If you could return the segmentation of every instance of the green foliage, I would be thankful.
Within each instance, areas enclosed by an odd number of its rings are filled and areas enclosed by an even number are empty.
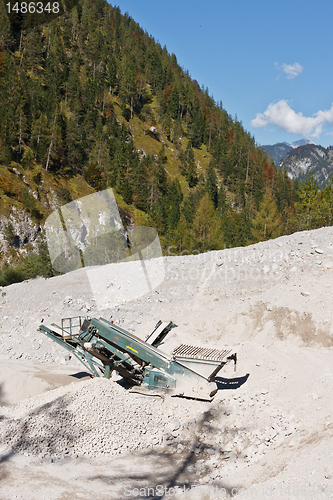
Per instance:
[[[46,243],[44,239],[40,236],[38,244],[38,253],[31,253],[24,257],[19,264],[15,266],[11,266],[6,263],[0,274],[0,286],[7,286],[13,283],[19,282],[39,276],[42,276],[47,278],[55,275],[49,256]]]
[[[184,214],[181,214],[179,218],[178,223],[174,230],[173,235],[172,243],[174,243],[171,248],[172,248],[172,253],[183,254],[187,254],[192,252],[192,247],[193,241],[190,232],[189,227],[185,218]]]
[[[298,219],[299,229],[312,229],[316,227],[320,227],[321,217],[320,197],[318,196],[319,190],[317,183],[313,176],[313,172],[311,172],[309,177],[305,181],[300,184],[298,194],[299,201],[295,203],[295,212]]]
[[[207,192],[201,199],[197,210],[194,216],[192,227],[193,238],[195,247],[201,251],[204,251],[222,248],[223,241],[221,223],[217,215],[213,204]]]
[[[23,206],[27,212],[31,215],[35,207],[35,198],[32,196],[27,188],[28,187],[24,187],[22,193],[22,197],[21,199]]]
[[[274,198],[271,190],[268,187],[258,210],[253,214],[252,223],[252,231],[253,237],[256,242],[263,241],[280,236],[282,233],[282,218],[278,211],[277,205]]]
[[[33,165],[33,160],[34,158],[33,153],[30,147],[26,147],[22,156],[22,164],[27,167],[29,167]]]
[[[186,159],[185,176],[188,182],[190,188],[194,187],[197,183],[198,181],[197,172],[194,153],[190,143],[189,141],[188,146],[186,152]]]
[[[39,188],[25,186],[18,194],[11,179],[0,179],[0,192],[19,200],[30,215],[39,221],[45,217],[40,201],[35,198],[35,192],[46,199],[43,172],[48,171],[55,183],[53,189],[65,203],[74,199],[69,182],[81,174],[92,189],[99,190],[112,187],[132,211],[141,210],[159,232],[165,248],[172,244],[180,252],[247,244],[258,239],[251,234],[251,221],[257,220],[268,184],[280,218],[296,217],[300,227],[330,220],[331,194],[327,191],[321,200],[321,211],[316,220],[308,221],[301,193],[295,216],[291,206],[298,193],[285,172],[277,172],[261,148],[256,147],[254,138],[244,130],[241,123],[232,117],[183,69],[178,65],[176,55],[171,55],[129,17],[103,0],[93,2],[82,0],[77,6],[48,25],[24,31],[21,40],[13,40],[5,24],[1,27],[0,78],[0,158],[9,166],[12,161],[20,165]],[[8,241],[16,241],[8,228]],[[156,134],[149,130],[156,126]]]
[[[0,273],[0,286],[7,286],[11,284],[24,281],[25,277],[23,272],[22,271],[19,266],[15,267],[16,268],[9,266],[7,263],[4,268]]]
[[[235,212],[229,211],[226,216],[223,220],[222,225],[224,239],[225,245],[228,248],[234,247],[238,246],[238,240],[239,226],[238,222],[239,216]]]
[[[98,190],[102,189],[103,184],[102,179],[103,181],[102,175],[100,171],[96,165],[87,165],[85,169],[84,170],[84,177],[88,184]]]
[[[212,165],[210,163],[207,174],[206,187],[207,191],[215,209],[218,205],[218,187],[216,174],[214,169]]]
[[[309,177],[300,183],[296,194],[297,196],[297,200],[294,204],[293,208],[288,215],[287,220],[287,233],[298,230],[306,230],[315,229],[324,226],[331,226],[333,222],[332,216],[333,206],[333,192],[332,179],[323,190],[319,190],[318,185],[313,176],[313,172],[310,172]]]

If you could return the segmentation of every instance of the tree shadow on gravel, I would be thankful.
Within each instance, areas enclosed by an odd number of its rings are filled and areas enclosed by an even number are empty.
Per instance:
[[[7,479],[9,475],[6,471],[2,470],[0,470],[0,483],[6,479]],[[0,466],[1,464],[1,459],[0,461]]]
[[[19,452],[43,458],[48,457],[60,458],[69,456],[71,445],[78,439],[79,435],[73,420],[74,415],[67,408],[71,401],[66,396],[62,396],[33,410],[26,415],[19,419],[11,418],[6,418],[5,428],[2,434],[2,442],[8,447],[8,451],[4,455],[0,456],[0,462],[8,461],[14,454]]]
[[[4,401],[3,392],[3,384],[0,384],[0,407],[3,406],[7,406],[6,402]],[[8,473],[3,470],[0,470],[0,483],[5,480],[8,476]],[[0,423],[5,420],[5,419],[4,415],[1,415],[0,413]],[[2,461],[2,459],[1,454],[0,456],[0,465]]]
[[[225,408],[213,408],[203,413],[200,418],[196,420],[194,429],[189,430],[181,429],[176,437],[171,433],[165,435],[162,446],[143,453],[133,454],[129,471],[129,463],[124,456],[124,465],[121,464],[122,456],[117,463],[117,473],[113,475],[98,475],[87,477],[91,481],[100,481],[112,488],[113,493],[117,487],[119,500],[144,498],[152,500],[175,497],[177,493],[185,498],[199,498],[203,500],[209,500],[213,491],[222,497],[233,497],[233,486],[227,485],[223,479],[223,466],[230,456],[230,450],[226,450],[224,446],[216,443],[216,435],[221,429],[217,427],[215,420],[220,418],[222,414],[229,414]],[[195,490],[199,496],[192,496]],[[237,484],[237,489],[241,488]],[[210,464],[205,463],[209,460]]]
[[[6,406],[6,402],[5,402],[3,394],[4,393],[3,388],[3,384],[0,384],[0,406]],[[0,421],[4,418],[1,414],[0,416]]]

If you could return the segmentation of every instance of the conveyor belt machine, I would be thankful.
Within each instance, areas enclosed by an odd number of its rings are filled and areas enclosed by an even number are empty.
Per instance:
[[[144,390],[163,391],[176,395],[209,400],[217,393],[217,386],[214,378],[218,373],[231,359],[236,363],[236,354],[227,349],[223,350],[196,347],[183,344],[178,347],[170,354],[163,352],[159,347],[171,329],[177,326],[172,322],[165,324],[159,321],[154,330],[145,340],[139,338],[103,318],[90,318],[76,317],[63,319],[60,326],[52,324],[57,330],[51,329],[44,325],[40,325],[39,330],[69,351],[81,361],[92,375],[110,378],[111,373],[114,369],[131,385],[141,386]]]

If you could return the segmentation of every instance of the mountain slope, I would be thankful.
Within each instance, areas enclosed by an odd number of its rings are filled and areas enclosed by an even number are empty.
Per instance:
[[[315,179],[320,187],[324,187],[332,176],[333,172],[333,150],[331,147],[327,148],[312,144],[308,144],[289,151],[280,163],[278,168],[285,168],[287,171],[290,178],[299,180],[303,180],[309,173],[312,170]]]
[[[293,149],[291,145],[284,142],[285,143],[277,143],[273,145],[266,145],[262,146],[263,150],[269,155],[272,155],[273,160],[275,164],[277,166],[287,153]]]
[[[286,142],[281,143],[277,143],[273,145],[266,145],[262,146],[263,150],[269,155],[272,155],[275,165],[278,165],[287,153],[293,149],[297,148],[304,145],[311,144],[315,145],[310,139],[304,139],[295,141],[290,144]]]
[[[178,65],[176,56],[163,48],[127,14],[123,15],[104,0],[82,0],[69,13],[45,25],[16,34],[12,32],[2,3],[0,7],[0,168],[1,177],[0,236],[2,247],[0,266],[15,256],[15,251],[22,253],[32,250],[33,238],[28,238],[19,218],[28,216],[38,234],[42,232],[45,218],[60,205],[94,191],[109,188],[114,190],[125,224],[149,224],[158,230],[165,253],[171,246],[175,253],[201,251],[245,244],[253,240],[250,223],[272,178],[277,179],[273,193],[281,213],[290,202],[291,185],[289,179],[276,172],[261,148],[256,147],[254,138],[216,102],[203,87]],[[5,233],[9,222],[9,238]]]

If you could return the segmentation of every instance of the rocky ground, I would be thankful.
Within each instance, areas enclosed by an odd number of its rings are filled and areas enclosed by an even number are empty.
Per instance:
[[[332,359],[333,331],[331,304],[333,287],[333,228],[323,228],[318,230],[298,233],[248,247],[190,256],[164,258],[165,279],[154,291],[129,302],[106,308],[96,299],[84,269],[46,280],[41,278],[3,288],[0,292],[0,330],[2,345],[0,356],[0,432],[1,440],[0,497],[5,499],[85,499],[96,494],[100,499],[139,498],[195,498],[212,499],[230,496],[265,498],[333,497],[333,402],[331,396],[333,388]],[[239,355],[236,371],[231,363],[216,377],[219,390],[212,403],[181,398],[146,396],[129,392],[118,376],[108,380],[89,377],[81,364],[37,330],[41,322],[49,326],[63,318],[77,315],[107,318],[143,338],[154,329],[157,320],[174,321],[177,325],[161,349],[169,352],[179,343],[220,348],[230,347]]]

